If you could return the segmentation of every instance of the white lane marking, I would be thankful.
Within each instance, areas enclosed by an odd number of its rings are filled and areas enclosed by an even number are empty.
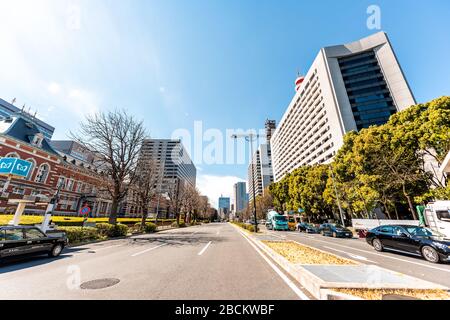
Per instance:
[[[130,256],[134,257],[138,256],[147,252],[154,250],[163,246],[167,245],[169,243],[164,243],[160,245],[158,245],[158,246],[147,249],[133,254]]]
[[[269,234],[270,234],[281,239],[285,239],[286,237],[287,236],[282,236],[277,234],[273,232],[269,232]]]
[[[213,242],[211,241],[209,242],[205,245],[205,246],[198,254],[199,256],[203,254],[211,244]]]
[[[333,245],[346,248],[353,250],[362,252],[382,257],[404,262],[418,265],[424,267],[438,270],[450,273],[450,269],[446,269],[433,266],[413,261],[402,259],[388,255],[386,255],[378,253],[360,249],[355,248],[338,244],[333,243],[332,245]],[[321,242],[326,244],[331,245],[330,242],[328,242],[321,240],[313,239],[313,241]]]
[[[301,300],[310,300],[309,297],[304,294],[301,289],[298,288],[284,273],[265,256],[260,250],[260,249],[255,246],[240,230],[237,230],[249,243],[258,253],[269,265],[282,279],[294,292]]]
[[[355,255],[357,254],[352,254],[342,250],[340,250],[333,248],[325,246],[322,247],[325,248],[332,250],[333,251],[334,251],[343,253],[355,259],[356,259],[372,263],[379,264],[376,262],[372,261],[367,258],[363,256]]]

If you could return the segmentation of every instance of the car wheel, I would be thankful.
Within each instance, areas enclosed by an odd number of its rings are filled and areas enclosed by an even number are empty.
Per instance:
[[[61,253],[63,249],[63,245],[59,244],[56,244],[52,249],[49,254],[50,257],[58,257]]]
[[[428,261],[434,263],[438,263],[440,260],[438,252],[433,248],[429,246],[424,246],[421,251],[424,258]]]
[[[379,239],[375,239],[372,241],[372,245],[376,251],[381,252],[385,249],[384,248],[383,245]]]

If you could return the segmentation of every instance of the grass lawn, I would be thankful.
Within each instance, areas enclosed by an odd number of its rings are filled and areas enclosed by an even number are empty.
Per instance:
[[[297,264],[307,264],[334,265],[356,265],[353,261],[342,258],[335,255],[329,254],[325,252],[301,245],[295,242],[287,241],[261,241],[265,244],[279,254],[286,258],[289,262]]]

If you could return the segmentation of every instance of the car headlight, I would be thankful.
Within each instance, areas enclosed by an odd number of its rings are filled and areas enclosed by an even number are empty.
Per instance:
[[[450,245],[448,245],[438,242],[433,242],[433,244],[439,248],[446,250],[450,250]]]

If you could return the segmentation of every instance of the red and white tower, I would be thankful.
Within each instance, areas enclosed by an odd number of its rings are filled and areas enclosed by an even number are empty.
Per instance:
[[[296,92],[298,92],[300,88],[300,87],[303,82],[305,78],[304,76],[300,76],[300,75],[296,78],[295,83],[295,88]]]

